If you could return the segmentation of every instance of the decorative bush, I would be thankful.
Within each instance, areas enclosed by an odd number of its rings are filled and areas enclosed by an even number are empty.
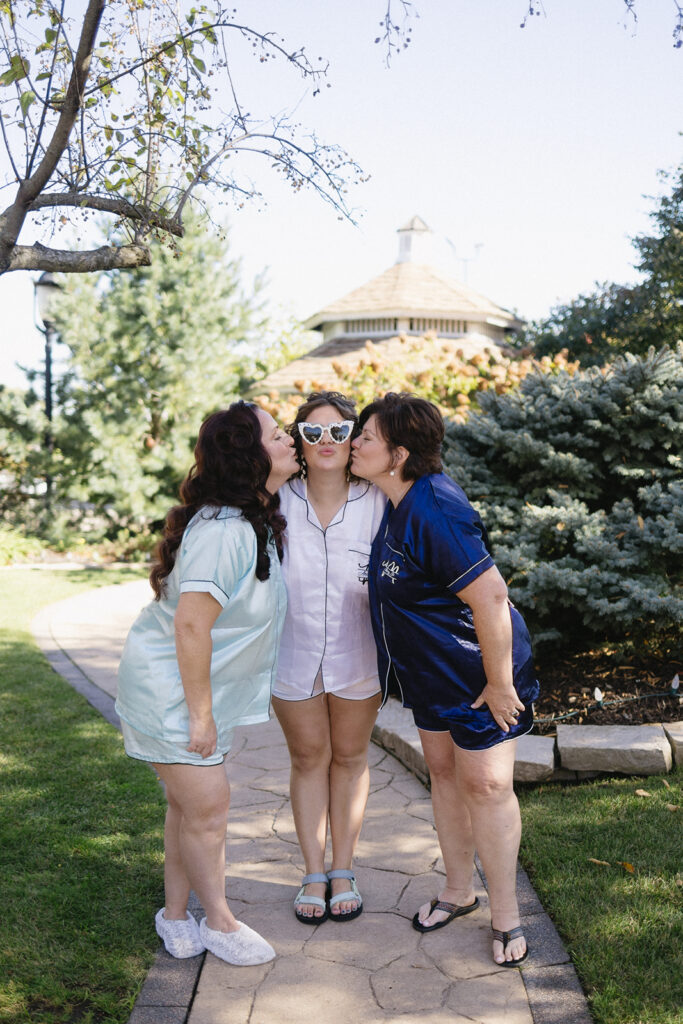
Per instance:
[[[299,394],[286,394],[275,389],[259,392],[257,382],[251,389],[256,402],[285,424],[292,421],[305,396],[312,391],[334,388],[353,397],[360,408],[387,391],[409,391],[426,398],[438,405],[444,415],[452,415],[456,423],[464,423],[471,409],[479,409],[479,395],[490,390],[502,395],[517,387],[528,374],[535,370],[548,373],[575,372],[579,363],[569,363],[565,351],[537,360],[519,354],[509,355],[494,346],[467,358],[458,339],[439,339],[430,334],[424,337],[408,337],[403,335],[384,346],[367,341],[361,354],[349,354],[331,363],[336,379],[332,384],[302,377],[294,382]]]
[[[27,536],[20,531],[0,523],[0,566],[25,562],[40,561],[45,551],[45,545],[36,538]]]
[[[576,651],[605,642],[672,658],[679,649],[683,623],[683,484],[682,480],[683,398],[683,343],[673,351],[667,347],[640,357],[627,355],[606,368],[551,375],[533,371],[516,390],[502,395],[489,391],[479,397],[480,410],[463,423],[448,423],[444,459],[447,471],[462,485],[486,522],[500,569],[508,581],[511,597],[527,617],[537,644]]]

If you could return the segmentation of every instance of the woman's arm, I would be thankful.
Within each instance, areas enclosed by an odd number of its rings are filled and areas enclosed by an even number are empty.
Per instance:
[[[456,595],[471,608],[478,641],[480,646],[487,683],[483,691],[471,706],[475,709],[486,703],[499,727],[506,733],[518,718],[511,712],[525,710],[514,688],[512,656],[512,629],[506,584],[495,566],[488,569]]]
[[[207,592],[187,592],[180,595],[174,618],[176,653],[189,714],[190,726],[190,742],[186,749],[191,752],[199,753],[203,759],[215,753],[217,742],[217,732],[212,713],[212,696],[210,674],[212,647],[211,629],[221,610],[221,605]]]

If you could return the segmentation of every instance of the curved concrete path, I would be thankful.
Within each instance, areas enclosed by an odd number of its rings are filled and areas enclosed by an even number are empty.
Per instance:
[[[269,939],[279,955],[270,965],[235,969],[209,954],[179,962],[160,950],[130,1018],[132,1024],[302,1024],[311,1019],[323,1024],[584,1024],[592,1020],[569,957],[523,872],[519,877],[522,918],[533,956],[523,970],[500,968],[492,962],[487,895],[481,873],[474,878],[481,909],[430,935],[420,935],[409,922],[418,905],[439,891],[444,879],[427,790],[406,767],[379,746],[370,744],[371,792],[356,861],[358,884],[364,896],[365,913],[345,926],[329,921],[315,928],[296,922],[290,905],[303,873],[288,797],[289,760],[283,735],[276,721],[238,731],[229,767],[233,793],[227,840],[227,894],[236,915]],[[118,658],[127,629],[141,606],[151,597],[147,584],[135,582],[92,591],[45,608],[33,623],[37,640],[54,667],[114,725],[118,724],[113,708]]]

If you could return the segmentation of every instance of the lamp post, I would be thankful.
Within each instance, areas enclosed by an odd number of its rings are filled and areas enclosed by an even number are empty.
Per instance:
[[[45,410],[47,425],[44,437],[44,446],[48,456],[48,468],[45,479],[46,485],[45,503],[47,508],[51,507],[52,479],[50,472],[51,458],[54,446],[54,440],[52,432],[52,346],[59,336],[54,321],[55,304],[62,287],[49,272],[44,272],[34,284],[34,320],[36,328],[43,334],[45,341],[45,370],[44,374],[45,386]]]

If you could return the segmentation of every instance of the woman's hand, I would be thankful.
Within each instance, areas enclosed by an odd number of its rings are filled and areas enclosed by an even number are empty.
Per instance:
[[[217,729],[212,713],[212,692],[210,674],[211,668],[212,642],[211,629],[222,608],[210,594],[203,592],[188,592],[180,595],[174,621],[177,659],[189,715],[190,735],[186,751],[199,754],[203,759],[213,755],[217,746]]]
[[[190,718],[190,740],[186,751],[199,754],[204,759],[211,756],[216,750],[217,744],[217,729],[213,717],[210,713],[208,716]]]
[[[475,710],[485,703],[499,727],[505,732],[509,732],[510,727],[517,724],[519,714],[525,710],[525,706],[521,701],[513,687],[503,690],[487,684],[477,699],[471,706]]]
[[[513,683],[512,640],[512,629],[506,584],[495,566],[488,569],[457,595],[472,608],[473,621],[480,647],[487,684],[471,706],[474,710],[486,703],[494,719],[503,732],[509,732],[510,726],[516,724],[518,714],[525,709],[515,690]]]

